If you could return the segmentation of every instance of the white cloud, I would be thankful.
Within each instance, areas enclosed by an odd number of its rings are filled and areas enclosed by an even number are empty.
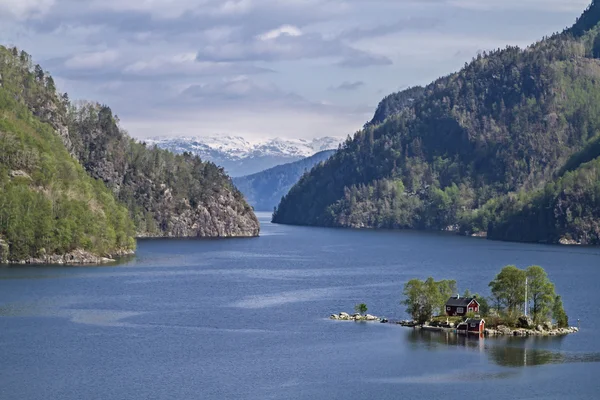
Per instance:
[[[448,3],[454,6],[459,7],[478,10],[494,10],[529,9],[537,9],[547,11],[555,11],[559,12],[566,11],[582,11],[590,4],[591,0],[448,0]]]
[[[364,103],[374,108],[382,96],[405,85],[425,84],[460,67],[481,49],[489,49],[511,44],[525,45],[569,25],[591,0],[375,0],[368,2],[360,0],[6,0],[0,0],[0,35],[7,45],[16,45],[31,53],[37,62],[54,74],[60,90],[67,90],[72,98],[85,98],[107,103],[122,117],[125,126],[136,136],[188,131],[210,133],[220,132],[261,134],[267,136],[346,135],[361,126],[371,116],[364,112]]]
[[[283,25],[276,29],[271,30],[262,34],[258,35],[257,38],[261,40],[270,40],[275,39],[283,35],[286,35],[294,37],[301,36],[303,32],[298,28],[294,26],[290,25]]]
[[[75,55],[65,61],[65,65],[67,68],[76,70],[81,69],[97,69],[108,66],[116,61],[119,55],[117,51],[113,50],[104,50],[106,51],[84,53]]]
[[[8,15],[18,19],[24,19],[41,17],[43,15],[54,5],[55,1],[53,0],[0,0],[0,19],[2,19],[2,15]]]

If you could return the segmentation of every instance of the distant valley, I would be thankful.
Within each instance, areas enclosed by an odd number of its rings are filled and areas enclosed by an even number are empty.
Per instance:
[[[210,161],[224,168],[231,177],[240,177],[254,174],[276,166],[301,160],[322,151],[337,149],[342,138],[327,137],[312,139],[284,139],[280,138],[268,139],[256,142],[251,142],[239,136],[214,136],[201,137],[162,137],[145,140],[149,144],[154,144],[161,148],[180,154],[187,152],[197,155],[204,161]]]
[[[329,159],[335,152],[334,150],[326,150],[318,153],[310,157],[294,162],[274,167],[258,173],[242,177],[238,177],[233,179],[234,184],[244,195],[251,206],[258,211],[271,211],[278,205],[281,198],[287,194],[294,184],[296,184],[303,175],[308,172],[316,165]]]

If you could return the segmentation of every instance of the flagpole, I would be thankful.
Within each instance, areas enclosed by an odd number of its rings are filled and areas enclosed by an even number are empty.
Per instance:
[[[528,278],[526,275],[525,286],[525,300],[524,311],[525,317],[527,317],[527,313],[528,297]]]

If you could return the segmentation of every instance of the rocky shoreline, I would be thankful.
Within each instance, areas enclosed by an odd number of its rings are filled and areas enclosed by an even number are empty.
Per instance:
[[[21,265],[40,265],[44,264],[67,265],[99,265],[117,262],[116,258],[131,256],[135,254],[135,251],[127,249],[121,249],[105,256],[99,256],[81,249],[78,249],[63,255],[47,255],[36,257],[32,257],[23,260],[15,261],[4,260],[0,259],[0,264]]]
[[[489,337],[508,336],[526,337],[535,336],[562,336],[579,332],[579,328],[575,327],[561,328],[556,327],[549,323],[545,323],[532,328],[512,328],[504,325],[500,325],[494,329],[484,329],[484,335]],[[387,319],[367,314],[363,315],[356,313],[351,315],[345,312],[337,314],[331,314],[329,319],[339,321],[372,322],[391,323],[415,329],[420,329],[429,331],[446,332],[456,333],[456,328],[453,326],[434,326],[425,324],[421,326],[412,321],[407,320],[391,322]]]
[[[336,320],[346,321],[365,322],[375,322],[386,323],[389,321],[385,318],[382,318],[368,314],[363,315],[358,313],[351,315],[345,312],[342,312],[338,314],[332,314],[329,319]]]
[[[546,329],[540,325],[534,329],[512,328],[501,325],[494,329],[485,329],[484,334],[487,336],[517,336],[521,337],[536,336],[563,336],[565,335],[579,332],[579,328],[575,327],[561,328],[550,327],[550,329]]]

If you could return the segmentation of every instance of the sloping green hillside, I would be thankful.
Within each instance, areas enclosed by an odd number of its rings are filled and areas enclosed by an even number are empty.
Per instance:
[[[537,192],[560,177],[569,159],[574,165],[568,169],[575,170],[579,165],[572,157],[586,148],[600,134],[600,43],[600,2],[595,1],[571,29],[543,40],[524,50],[512,47],[480,55],[459,72],[440,79],[427,86],[421,97],[404,103],[381,124],[369,125],[351,140],[324,165],[316,168],[299,182],[280,203],[273,220],[280,223],[371,228],[402,228],[458,230],[460,226],[476,228],[473,220],[488,202],[500,201],[512,193],[525,193],[532,203]],[[569,223],[560,225],[556,216],[552,223],[558,226],[550,239],[540,232],[527,236],[528,241],[555,241],[568,236],[578,242],[595,243],[599,240],[592,231],[579,232]],[[514,240],[526,240],[507,231],[480,219],[479,229],[491,232],[490,237]],[[578,196],[570,206],[588,210],[595,205],[587,196]],[[594,226],[594,212],[583,212],[581,227]],[[414,98],[413,93],[406,93],[396,98]],[[516,214],[508,213],[505,218],[517,218]]]
[[[119,125],[119,120],[108,106],[95,103],[84,103],[72,104],[66,94],[58,96],[52,77],[39,66],[32,66],[31,58],[27,53],[13,49],[2,49],[2,83],[5,90],[40,121],[46,123],[62,141],[69,152],[84,168],[91,177],[102,180],[118,200],[127,207],[138,236],[165,237],[208,237],[257,236],[259,232],[259,224],[251,208],[222,169],[188,154],[178,155],[140,143],[131,138]]]
[[[43,260],[45,256],[66,254],[79,248],[100,256],[117,254],[135,247],[134,228],[126,209],[117,203],[111,193],[101,181],[91,179],[77,161],[72,158],[51,126],[40,121],[25,104],[24,94],[17,89],[15,74],[19,71],[18,79],[33,88],[44,86],[43,95],[51,95],[53,82],[39,78],[29,64],[29,58],[24,55],[20,57],[12,51],[0,46],[0,242],[0,262],[21,261],[36,258]],[[42,96],[42,90],[36,93],[32,90],[28,96]]]
[[[328,150],[316,154],[310,157],[294,162],[277,166],[258,173],[247,176],[233,178],[233,182],[245,196],[248,201],[256,210],[263,211],[272,211],[277,205],[281,199],[299,179],[316,165],[326,160],[334,154],[335,150]]]
[[[71,108],[68,117],[68,140],[71,144],[72,151],[92,177],[103,180],[119,200],[127,206],[136,225],[138,235],[154,237],[246,237],[259,235],[259,224],[253,211],[222,168],[188,153],[180,155],[135,141],[119,127],[118,121],[109,107],[91,103]]]

